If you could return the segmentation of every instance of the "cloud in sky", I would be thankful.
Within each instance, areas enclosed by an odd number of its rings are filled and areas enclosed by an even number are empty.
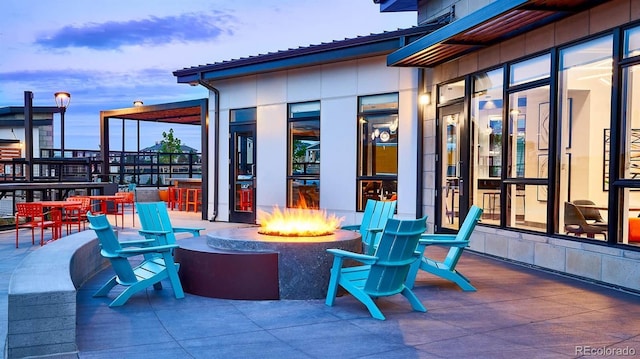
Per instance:
[[[174,94],[174,90],[178,90],[189,87],[176,84],[176,79],[167,68],[147,68],[138,70],[133,73],[125,70],[119,72],[115,71],[103,71],[92,69],[69,69],[61,70],[40,69],[5,72],[0,72],[0,83],[12,83],[16,86],[25,89],[37,89],[35,93],[53,93],[57,91],[65,90],[77,94],[77,98],[87,101],[95,102],[99,100],[112,103],[115,96],[125,97],[128,103],[129,95],[124,95],[134,91],[138,98],[142,96],[149,102],[159,99],[167,98],[169,94]],[[4,93],[0,86],[0,95],[7,100],[13,98],[17,100],[22,98],[22,93]]]
[[[53,93],[63,90],[72,94],[72,103],[65,116],[65,143],[68,148],[97,148],[99,132],[99,111],[130,107],[133,100],[140,99],[147,105],[205,98],[210,95],[204,87],[177,84],[172,72],[179,69],[283,50],[416,25],[416,13],[379,13],[378,6],[369,0],[348,1],[344,0],[280,0],[276,2],[251,0],[191,0],[187,1],[163,0],[57,0],[54,7],[40,0],[2,0],[3,20],[0,24],[0,106],[22,106],[25,91],[33,91],[33,106],[54,106]],[[165,128],[143,123],[142,147],[153,145]],[[175,128],[184,142],[193,147],[199,146],[199,128],[186,130]],[[136,132],[127,130],[126,149],[135,149],[136,138],[129,135]],[[119,143],[121,136],[117,122],[111,132],[112,143]],[[54,143],[59,143],[57,123],[58,116],[54,116]]]
[[[65,142],[68,148],[89,149],[97,149],[99,142],[99,121],[100,111],[131,107],[133,100],[142,99],[145,104],[153,104],[175,102],[208,97],[205,88],[176,84],[175,78],[167,69],[149,68],[138,71],[134,74],[125,71],[121,72],[70,69],[65,71],[39,70],[17,71],[0,73],[0,83],[13,83],[15,87],[33,91],[33,106],[55,106],[53,93],[62,90],[69,91],[71,95],[71,102],[65,117]],[[176,125],[174,129],[184,143],[199,149],[199,132],[194,126]],[[159,128],[154,124],[142,124],[143,133],[141,147],[149,146],[162,139],[161,133],[166,128]],[[22,106],[24,91],[6,92],[0,85],[0,99],[8,101],[7,105]],[[133,150],[137,149],[136,128],[128,125],[126,149]],[[119,149],[121,140],[121,124],[116,120],[112,125],[112,137],[115,148]],[[59,116],[54,116],[54,134],[60,133],[59,125]],[[54,145],[58,146],[61,140],[54,135]]]
[[[175,16],[158,17],[154,16],[144,19],[136,19],[125,21],[109,21],[102,23],[86,23],[78,26],[66,25],[49,36],[40,36],[34,43],[47,49],[61,49],[73,47],[100,50],[109,50],[116,49],[126,46],[147,45],[156,46],[174,42],[192,42],[213,40],[222,35],[233,35],[232,27],[228,26],[235,20],[234,15],[219,11],[214,11],[210,13],[186,13]]]

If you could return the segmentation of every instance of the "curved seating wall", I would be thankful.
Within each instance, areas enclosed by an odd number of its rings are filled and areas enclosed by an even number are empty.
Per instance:
[[[108,262],[100,254],[96,234],[89,230],[70,235],[46,245],[27,256],[14,271],[11,277],[8,290],[8,326],[5,350],[5,358],[41,357],[55,355],[76,357],[78,351],[76,344],[76,290],[95,274],[108,266]]]

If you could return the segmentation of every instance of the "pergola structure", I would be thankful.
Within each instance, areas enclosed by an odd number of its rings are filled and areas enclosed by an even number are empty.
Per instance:
[[[209,149],[208,146],[208,130],[209,126],[208,107],[208,99],[201,99],[155,105],[137,106],[128,108],[100,111],[100,148],[101,158],[108,159],[110,150],[109,131],[109,119],[131,120],[138,121],[137,133],[138,143],[140,138],[140,121],[160,122],[177,124],[198,125],[201,127],[202,178],[202,219],[207,219],[208,207],[208,158]],[[103,180],[107,178],[108,174],[108,166],[102,166],[101,173]],[[124,125],[123,127],[123,139],[124,137]]]

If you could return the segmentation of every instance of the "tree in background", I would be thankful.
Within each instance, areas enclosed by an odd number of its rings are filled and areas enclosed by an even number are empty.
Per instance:
[[[306,150],[308,145],[303,142],[304,141],[298,140],[293,140],[293,151],[292,162],[293,171],[297,173],[304,173],[304,163],[306,160]]]
[[[163,131],[162,134],[163,138],[160,143],[159,153],[181,153],[181,140],[174,136],[174,132],[172,128],[170,128],[168,133]],[[160,163],[169,163],[170,155],[160,155],[159,159]],[[178,156],[174,156],[174,162],[177,162]]]

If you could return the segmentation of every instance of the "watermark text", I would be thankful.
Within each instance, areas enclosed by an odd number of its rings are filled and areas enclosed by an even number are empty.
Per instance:
[[[575,346],[575,355],[590,356],[636,356],[636,349],[632,347],[606,347],[602,346],[600,347],[585,345],[580,346]]]

